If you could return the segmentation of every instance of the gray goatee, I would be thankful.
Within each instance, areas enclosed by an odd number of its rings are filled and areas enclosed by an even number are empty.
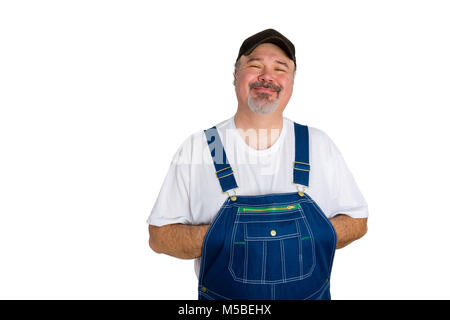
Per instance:
[[[279,102],[279,92],[281,91],[281,87],[275,85],[270,83],[262,82],[259,81],[249,84],[249,88],[250,90],[255,87],[259,87],[270,88],[277,92],[277,97],[272,100],[270,94],[262,92],[257,93],[255,98],[249,93],[248,100],[248,105],[251,110],[256,113],[263,114],[269,114],[275,111],[278,106]]]

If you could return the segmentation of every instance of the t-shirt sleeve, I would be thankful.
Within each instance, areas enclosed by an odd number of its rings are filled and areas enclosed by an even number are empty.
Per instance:
[[[330,163],[330,186],[331,192],[329,204],[329,218],[339,214],[344,214],[354,218],[364,218],[368,217],[368,205],[361,192],[341,153],[332,140],[328,137],[328,145],[330,153],[329,159]]]
[[[187,224],[191,224],[192,218],[189,201],[190,173],[191,168],[189,164],[190,150],[190,139],[187,139],[180,147],[175,154],[172,160],[170,167],[153,208],[147,220],[148,224],[158,226],[178,223]]]

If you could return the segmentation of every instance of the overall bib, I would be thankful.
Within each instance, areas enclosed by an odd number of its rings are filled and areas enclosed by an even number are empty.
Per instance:
[[[293,165],[293,183],[304,187],[303,191],[288,193],[281,193],[252,196],[238,195],[230,195],[228,191],[238,187],[216,127],[204,131],[206,136],[220,186],[229,196],[220,209],[206,234],[203,242],[198,292],[200,300],[224,300],[229,299],[240,300],[330,299],[330,277],[336,244],[335,230],[321,209],[304,190],[309,184],[309,134],[307,126],[294,123],[295,139],[295,161]]]

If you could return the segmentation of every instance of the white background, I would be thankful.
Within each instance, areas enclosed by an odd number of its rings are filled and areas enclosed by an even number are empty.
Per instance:
[[[369,205],[369,232],[364,238],[336,252],[332,281],[333,299],[449,299],[449,237],[450,211],[448,207],[450,170],[448,111],[450,107],[450,4],[446,1],[225,1],[79,1],[0,1],[0,299],[196,299],[196,279],[192,262],[155,254],[149,249],[146,219],[152,208],[175,151],[191,133],[211,126],[233,115],[237,106],[232,83],[233,66],[240,44],[247,37],[268,27],[277,29],[293,41],[297,50],[298,69],[293,96],[284,115],[295,121],[322,129],[328,134],[340,149]]]

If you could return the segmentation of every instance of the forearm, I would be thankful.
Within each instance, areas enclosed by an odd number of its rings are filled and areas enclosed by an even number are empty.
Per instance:
[[[210,225],[195,225],[171,224],[160,227],[149,225],[149,232],[150,236],[149,243],[150,247],[157,253],[162,253],[182,259],[193,259],[201,256],[202,246],[204,237]]]
[[[367,231],[367,218],[352,218],[349,216],[343,214],[339,214],[330,219],[330,223],[331,222],[336,232],[337,236],[337,240],[336,249],[342,248],[346,246],[352,242],[362,237]]]

